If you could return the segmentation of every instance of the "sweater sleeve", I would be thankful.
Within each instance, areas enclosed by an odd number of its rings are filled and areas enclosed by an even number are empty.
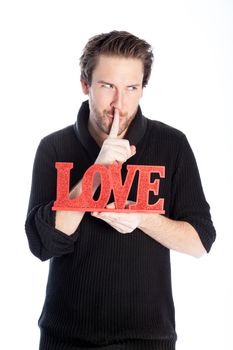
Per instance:
[[[191,224],[197,232],[207,252],[209,252],[214,241],[215,241],[216,235],[215,229],[212,222],[210,212],[210,208],[205,198],[197,165],[194,155],[186,137],[183,135],[181,150],[178,156],[176,171],[173,177],[172,191],[172,195],[171,218],[177,220],[182,220]]]
[[[44,261],[52,257],[58,257],[73,252],[74,244],[77,239],[79,231],[79,227],[71,236],[69,236],[55,228],[55,212],[51,209],[56,196],[56,168],[55,170],[56,153],[52,144],[45,138],[40,141],[35,158],[33,168],[31,190],[27,215],[25,224],[25,228],[31,252],[42,261]]]

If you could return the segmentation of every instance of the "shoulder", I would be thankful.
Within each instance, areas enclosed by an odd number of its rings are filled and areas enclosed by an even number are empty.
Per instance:
[[[188,141],[184,132],[176,128],[164,123],[160,121],[148,119],[148,132],[149,138],[152,143],[154,142],[161,145],[161,146],[171,150],[175,152],[180,150],[188,144]]]
[[[58,159],[64,159],[77,148],[77,141],[78,141],[74,131],[74,125],[70,125],[66,127],[49,134],[43,137],[40,142],[38,146],[37,152],[38,152],[43,155],[46,155],[51,158]]]
[[[75,137],[73,125],[70,125],[66,127],[49,134],[45,136],[41,139],[41,144],[46,145],[44,146],[55,145],[62,142],[67,142],[71,140]]]
[[[153,120],[147,118],[148,122],[148,126],[152,133],[155,133],[167,138],[173,138],[177,140],[182,140],[186,137],[184,133],[180,130],[176,128],[162,122],[161,121]]]

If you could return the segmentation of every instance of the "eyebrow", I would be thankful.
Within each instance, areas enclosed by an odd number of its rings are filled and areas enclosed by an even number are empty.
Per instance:
[[[100,80],[98,81],[97,82],[97,83],[102,84],[106,84],[113,85],[113,86],[115,85],[111,83],[106,81]],[[127,87],[136,86],[134,87],[138,86],[141,86],[141,84],[129,84],[131,85],[127,85]]]

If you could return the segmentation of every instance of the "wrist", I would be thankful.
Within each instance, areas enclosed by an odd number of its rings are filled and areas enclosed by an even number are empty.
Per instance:
[[[140,229],[143,231],[144,231],[144,229],[148,226],[149,214],[145,213],[141,213],[141,218],[142,218],[140,223],[138,227]]]
[[[146,233],[151,233],[149,232],[154,231],[155,228],[159,230],[159,229],[162,225],[162,221],[163,219],[162,215],[155,213],[143,213],[142,216],[142,220],[138,228],[142,230],[142,231]]]

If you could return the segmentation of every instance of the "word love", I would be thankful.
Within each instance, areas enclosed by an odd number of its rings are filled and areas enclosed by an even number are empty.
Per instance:
[[[164,214],[164,198],[159,198],[155,204],[148,204],[149,194],[151,190],[157,197],[159,193],[160,179],[156,179],[151,183],[151,173],[158,173],[160,178],[165,178],[165,166],[127,165],[127,175],[123,185],[121,175],[121,164],[113,164],[106,167],[103,165],[95,164],[88,168],[85,173],[82,180],[82,190],[80,195],[74,199],[69,199],[70,183],[70,171],[73,167],[73,163],[63,162],[56,162],[55,166],[57,170],[57,197],[52,210],[101,211],[126,212],[154,212]],[[135,175],[138,170],[139,173],[137,191],[137,200],[126,209],[125,206]],[[100,184],[101,184],[99,197],[97,200],[93,199],[93,184],[95,173],[99,173],[100,177]],[[111,194],[113,191],[115,208],[106,208]]]

